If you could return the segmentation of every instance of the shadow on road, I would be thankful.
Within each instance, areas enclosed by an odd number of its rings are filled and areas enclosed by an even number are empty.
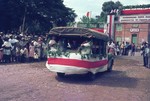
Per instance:
[[[97,77],[99,77],[98,80],[95,81],[95,84],[98,85],[104,86],[117,87],[131,88],[135,88],[137,85],[138,79],[136,78],[129,77],[127,76],[125,71],[114,71],[110,73],[108,73],[108,72],[100,74],[97,75],[101,75]]]
[[[138,79],[129,77],[125,74],[127,73],[123,71],[111,71],[113,72],[109,72],[97,73],[94,81],[93,79],[92,82],[88,77],[87,79],[87,75],[67,75],[63,78],[60,78],[56,76],[56,79],[61,82],[67,83],[87,85],[98,85],[103,86],[118,87],[131,88],[135,88],[137,85]]]

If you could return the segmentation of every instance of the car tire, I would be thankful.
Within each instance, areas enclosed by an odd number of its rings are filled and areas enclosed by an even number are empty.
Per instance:
[[[95,74],[91,73],[93,72],[88,72],[87,75],[88,79],[92,81],[95,80]]]
[[[65,75],[65,73],[63,73],[57,72],[57,76],[60,78],[63,78]]]

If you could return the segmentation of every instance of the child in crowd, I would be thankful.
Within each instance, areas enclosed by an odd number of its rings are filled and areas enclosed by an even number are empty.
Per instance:
[[[34,54],[35,50],[34,47],[35,49],[33,42],[34,41],[32,41],[29,46],[29,61],[32,62],[34,61]]]

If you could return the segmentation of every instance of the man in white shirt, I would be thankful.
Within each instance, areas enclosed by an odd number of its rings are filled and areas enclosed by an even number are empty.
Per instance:
[[[6,37],[4,40],[4,42],[2,46],[3,47],[4,61],[4,62],[8,63],[12,62],[11,61],[10,57],[11,59],[11,54],[12,44],[7,40],[10,40]]]

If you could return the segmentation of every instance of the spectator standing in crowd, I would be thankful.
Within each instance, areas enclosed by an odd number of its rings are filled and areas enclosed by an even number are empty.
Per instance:
[[[33,42],[35,50],[34,53],[34,58],[36,61],[40,60],[41,52],[41,45],[37,42],[39,41],[34,40],[34,44]]]
[[[11,61],[11,52],[12,46],[10,42],[8,40],[10,39],[7,37],[5,37],[4,42],[2,46],[3,47],[4,61],[6,63],[10,63]]]
[[[2,37],[0,35],[0,62],[2,62],[3,55],[3,51],[2,47],[3,43]]]
[[[16,44],[15,50],[16,52],[15,56],[15,60],[16,62],[20,62],[21,61],[20,56],[20,52],[21,48],[18,41]]]
[[[15,59],[16,55],[16,43],[19,41],[12,35],[10,35],[9,42],[10,42],[12,46],[11,55],[11,61],[14,62],[16,61],[16,57]]]
[[[149,51],[148,56],[148,66],[146,67],[150,68],[150,44],[148,44]]]
[[[22,64],[23,63],[25,62],[25,47],[21,47],[20,54]]]
[[[125,51],[125,44],[126,43],[122,42],[120,47],[120,51],[121,55],[124,55]]]
[[[120,55],[120,46],[118,41],[116,44],[116,54],[119,55]]]
[[[143,54],[145,46],[145,42],[143,42],[140,47],[140,52],[143,57]]]
[[[150,49],[149,51],[148,43],[146,43],[145,49],[144,52],[145,50],[144,55],[144,59],[145,65],[143,66],[148,67],[148,56]]]
[[[34,55],[35,49],[33,48],[35,48],[33,43],[35,42],[33,41],[32,41],[29,46],[29,62],[33,62],[34,60]]]
[[[38,37],[37,44],[38,42],[38,48],[39,60],[41,60],[43,55],[43,41],[42,37]]]
[[[30,61],[29,60],[29,54],[28,45],[25,45],[24,49],[25,61],[26,62]]]
[[[45,59],[43,60],[47,59],[47,46],[45,42],[43,40],[42,47],[42,60]]]
[[[125,47],[125,54],[123,54],[128,56],[129,55],[129,51],[131,48],[131,46],[129,42],[126,42]]]
[[[136,51],[135,47],[135,44],[133,42],[131,45],[131,56],[134,56],[135,54],[135,49]]]
[[[150,49],[149,51],[148,43],[146,42],[144,42],[141,50],[144,52],[142,52],[143,58],[143,64],[146,68],[148,65],[148,56]]]

